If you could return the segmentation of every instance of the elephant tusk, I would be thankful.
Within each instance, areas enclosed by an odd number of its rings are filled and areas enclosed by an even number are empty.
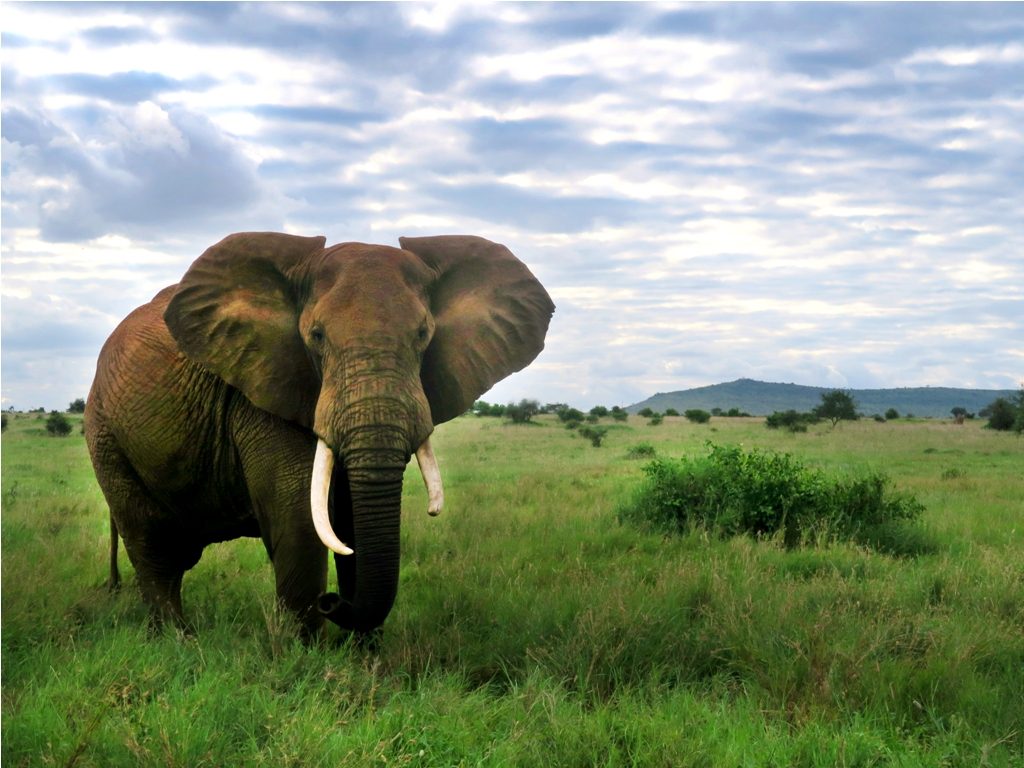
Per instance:
[[[338,539],[331,526],[328,501],[334,460],[333,452],[322,439],[318,439],[313,465],[310,495],[313,524],[320,539],[329,550],[342,555],[352,555],[353,550]]]
[[[426,486],[428,497],[428,513],[432,516],[436,516],[441,512],[444,502],[444,492],[439,468],[428,437],[416,452],[417,461]]]

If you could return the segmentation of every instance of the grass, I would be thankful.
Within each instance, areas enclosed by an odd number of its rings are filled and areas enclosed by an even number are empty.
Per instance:
[[[273,608],[273,575],[257,540],[213,545],[185,580],[185,608],[198,627],[196,638],[149,637],[127,559],[121,554],[127,585],[117,597],[106,594],[107,512],[91,471],[77,422],[70,438],[46,438],[43,423],[30,416],[13,419],[2,444],[2,761],[5,766],[403,765],[930,766],[1024,766],[1024,441],[1015,436],[937,422],[847,423],[798,435],[765,430],[762,419],[714,419],[706,426],[671,417],[656,427],[634,417],[626,425],[612,424],[599,449],[545,416],[536,427],[503,426],[497,419],[462,418],[438,429],[434,441],[446,482],[447,508],[439,518],[428,518],[422,483],[411,468],[407,475],[400,593],[376,655],[349,647],[306,648],[293,639],[293,626]],[[617,523],[616,511],[642,480],[644,461],[628,458],[637,445],[650,445],[659,457],[699,456],[708,442],[789,452],[807,465],[831,473],[883,471],[926,505],[920,521],[930,545],[919,554],[897,558],[846,542],[787,550],[779,540],[721,539],[697,531],[666,537]]]

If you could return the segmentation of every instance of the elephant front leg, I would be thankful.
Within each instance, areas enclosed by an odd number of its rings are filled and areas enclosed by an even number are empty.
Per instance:
[[[297,619],[301,636],[305,642],[315,642],[321,635],[324,619],[317,609],[317,599],[325,592],[327,576],[327,551],[310,530],[309,535],[284,535],[267,547],[274,566],[277,597],[280,605]]]

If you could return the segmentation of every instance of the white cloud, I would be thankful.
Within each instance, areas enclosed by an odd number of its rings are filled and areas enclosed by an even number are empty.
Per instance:
[[[825,6],[813,15],[800,6],[698,6],[707,23],[678,32],[677,6],[598,4],[383,5],[311,4],[130,6],[19,4],[5,7],[3,232],[4,398],[34,407],[35,377],[70,332],[25,320],[61,309],[89,330],[76,341],[84,351],[48,407],[79,397],[99,343],[120,316],[177,277],[202,248],[231,231],[259,228],[394,243],[400,234],[477,233],[509,244],[545,282],[559,307],[542,358],[498,387],[494,398],[630,403],[652,393],[749,375],[820,383],[1015,385],[1021,357],[1006,353],[1023,336],[1019,160],[1024,142],[1024,104],[1018,92],[1024,45],[1006,40],[1004,18],[987,6],[909,6],[899,12],[900,35],[884,34],[893,17],[888,6]],[[943,24],[912,24],[913,14],[945,14]]]

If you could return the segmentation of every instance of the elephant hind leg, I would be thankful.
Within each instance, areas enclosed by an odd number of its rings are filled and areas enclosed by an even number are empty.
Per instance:
[[[181,596],[181,588],[184,573],[183,569],[159,567],[143,563],[135,563],[136,573],[143,600],[149,609],[150,619],[150,626],[153,631],[158,631],[166,625],[190,634],[193,630],[184,617]]]
[[[125,549],[134,568],[143,599],[149,610],[151,625],[158,628],[168,621],[180,629],[186,628],[180,593],[183,574],[198,561],[201,551],[175,530],[167,512],[151,496],[110,434],[101,432],[94,437],[90,446],[97,477],[110,511],[111,535],[109,553],[110,574],[108,584],[112,590],[117,589],[121,581],[118,565],[118,541],[123,540]]]

